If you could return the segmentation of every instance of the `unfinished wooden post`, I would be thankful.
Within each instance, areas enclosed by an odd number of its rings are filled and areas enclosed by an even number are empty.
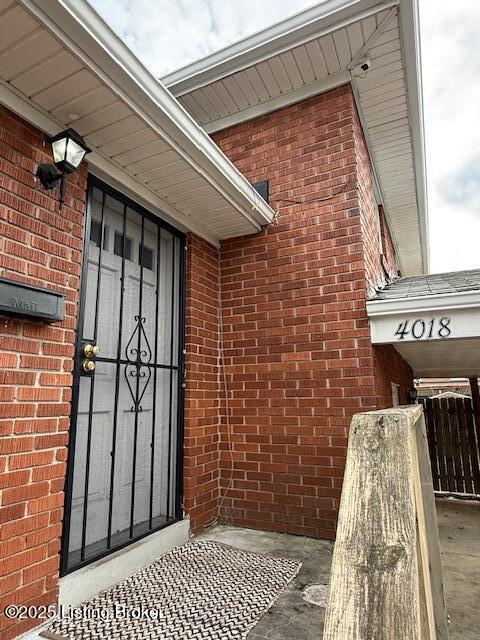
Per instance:
[[[352,421],[337,533],[332,565],[329,600],[325,620],[323,640],[447,640],[446,618],[441,583],[440,559],[432,483],[425,475],[425,468],[429,471],[428,450],[421,436],[417,442],[417,424],[422,417],[422,406],[416,405],[355,415]],[[430,499],[424,500],[423,492],[431,493]]]
[[[436,509],[424,414],[423,410],[414,427],[413,448],[415,463],[415,470],[414,485],[417,514],[417,530],[420,568],[419,566],[421,601],[423,614],[424,628],[422,638],[431,638],[435,640],[448,640],[448,633],[441,564],[440,544],[439,540]],[[428,631],[425,627],[427,618],[428,624]]]

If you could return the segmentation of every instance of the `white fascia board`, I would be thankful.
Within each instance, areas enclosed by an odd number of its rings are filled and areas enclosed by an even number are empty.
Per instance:
[[[372,318],[381,316],[413,314],[429,311],[452,310],[464,310],[480,308],[480,290],[424,296],[367,301],[366,305],[367,309],[367,315]]]
[[[104,157],[95,150],[88,155],[86,159],[90,172],[103,180],[150,211],[184,232],[192,231],[215,246],[220,247],[219,239],[203,226],[190,218],[147,188],[144,184],[127,174],[120,166],[115,164],[111,159]],[[60,122],[20,93],[7,83],[0,79],[0,103],[51,137],[66,125]]]
[[[372,344],[392,344],[400,349],[402,345],[438,342],[448,342],[463,339],[480,338],[480,307],[473,308],[457,308],[426,310],[419,310],[415,313],[399,313],[370,317],[370,331]],[[448,327],[448,333],[441,334],[441,330],[444,326]]]
[[[420,34],[418,0],[402,0],[400,7],[400,37],[406,73],[408,106],[413,148],[418,218],[422,248],[423,272],[429,273],[429,238],[427,184],[426,170],[423,97]]]
[[[266,202],[260,198],[252,186],[165,87],[148,70],[94,10],[86,0],[18,0],[22,6],[59,38],[70,51],[89,69],[170,145],[192,168],[216,189],[233,207],[257,229],[273,220],[275,213]]]
[[[335,30],[399,4],[399,0],[327,0],[256,33],[162,77],[162,81],[177,97],[235,73]]]
[[[350,83],[350,72],[341,72],[323,79],[318,80],[292,91],[274,97],[259,104],[254,106],[215,120],[203,126],[204,130],[210,134],[227,128],[239,123],[247,121],[272,112],[343,85]]]
[[[425,389],[433,388],[437,388],[456,386],[469,386],[468,379],[464,377],[460,377],[456,378],[452,377],[446,380],[436,380],[432,383],[433,382],[428,382],[428,378],[425,378],[419,381],[415,387]]]

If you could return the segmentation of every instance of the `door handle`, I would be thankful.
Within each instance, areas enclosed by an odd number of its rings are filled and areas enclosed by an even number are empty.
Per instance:
[[[85,374],[91,374],[95,371],[96,365],[94,358],[100,354],[100,348],[96,345],[87,342],[82,346],[81,351],[84,357],[81,363],[81,368]]]
[[[82,363],[82,367],[86,374],[87,373],[91,373],[95,370],[96,366],[95,362],[94,361],[89,359],[85,359]]]
[[[99,346],[88,343],[86,344],[85,344],[83,348],[83,352],[86,358],[93,358],[99,355],[100,351],[100,347]]]

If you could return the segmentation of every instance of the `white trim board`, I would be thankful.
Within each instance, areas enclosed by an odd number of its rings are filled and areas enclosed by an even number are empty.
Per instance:
[[[429,311],[460,309],[466,310],[480,307],[480,290],[462,292],[432,295],[428,296],[420,296],[367,301],[367,313],[369,317],[385,316],[399,314],[408,314]]]
[[[61,578],[59,592],[59,604],[65,607],[77,605],[87,600],[104,590],[123,581],[142,568],[150,564],[156,559],[174,547],[185,544],[189,539],[190,520],[185,519],[168,526],[112,554],[90,564]]]
[[[416,312],[400,313],[370,317],[371,344],[391,344],[397,348],[408,343],[415,343],[419,349],[423,343],[442,341],[451,345],[450,349],[455,349],[455,340],[469,338],[480,338],[480,307],[474,308],[443,308],[431,310],[420,310]],[[440,331],[442,325],[446,325],[449,330]],[[398,331],[405,332],[403,336]]]

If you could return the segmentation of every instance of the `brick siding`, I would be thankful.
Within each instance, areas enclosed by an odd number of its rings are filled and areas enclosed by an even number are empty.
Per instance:
[[[232,471],[228,441],[233,449],[233,485],[224,498],[221,516],[224,521],[238,525],[333,539],[345,460],[348,426],[353,413],[391,405],[391,380],[411,383],[411,368],[390,348],[375,350],[371,345],[365,301],[369,284],[379,273],[378,245],[371,241],[372,232],[379,239],[370,168],[350,88],[343,87],[213,135],[216,142],[251,182],[269,179],[272,206],[279,211],[277,222],[257,235],[224,241],[221,250],[221,286],[223,309],[225,362],[230,400],[230,435],[222,419],[221,445],[221,489],[224,496]],[[285,200],[297,200],[305,204],[291,204]]]
[[[0,612],[9,603],[50,605],[57,601],[59,558],[64,483],[66,465],[72,377],[72,359],[74,348],[83,229],[83,217],[86,186],[86,166],[68,177],[67,203],[58,212],[58,189],[47,193],[34,180],[37,163],[51,161],[49,145],[44,146],[44,135],[0,106],[0,275],[15,280],[48,287],[66,295],[65,321],[50,325],[0,316],[0,463],[1,495],[0,518],[0,551],[1,565]],[[14,637],[39,623],[35,620],[16,623],[1,615],[0,620],[0,636],[5,640]]]
[[[188,238],[187,248],[186,360],[186,380],[184,436],[185,440],[184,463],[184,507],[191,519],[192,532],[196,532],[213,523],[217,517],[219,478],[218,450],[220,409],[219,372],[218,273],[218,258],[217,249],[191,233]]]
[[[359,206],[362,229],[367,295],[372,295],[376,289],[384,286],[388,281],[399,276],[395,250],[383,207],[378,207],[374,195],[373,177],[371,163],[357,111],[354,109],[353,116],[358,184]],[[376,403],[379,408],[390,405],[392,401],[392,382],[399,385],[399,397],[401,405],[407,403],[407,390],[413,386],[412,372],[398,352],[390,345],[376,345],[372,348]]]
[[[395,248],[388,224],[386,216],[382,206],[379,207],[381,232],[382,244],[385,267],[391,279],[393,279],[401,275],[398,266]]]
[[[214,139],[251,182],[269,179],[272,205],[278,212],[278,220],[256,235],[224,241],[219,250],[190,233],[187,254],[186,363],[184,505],[196,533],[220,518],[233,524],[327,538],[334,536],[345,459],[348,427],[353,412],[391,405],[391,381],[399,383],[402,402],[411,380],[411,370],[392,347],[372,348],[365,303],[367,290],[385,275],[379,254],[381,243],[368,156],[349,87],[340,88],[214,135]],[[0,316],[0,465],[2,497],[0,506],[1,608],[10,602],[51,605],[57,601],[59,556],[70,405],[86,185],[86,165],[70,176],[66,203],[59,213],[57,191],[46,193],[33,179],[37,163],[52,161],[42,134],[0,107],[0,275],[64,291],[67,300],[65,321],[51,326]],[[387,269],[396,270],[394,251],[385,218],[379,217]],[[1,637],[9,640],[37,622],[16,624],[1,618]],[[223,340],[221,344],[219,288],[221,293]],[[227,389],[223,386],[222,345]],[[225,394],[229,397],[227,429]]]
[[[379,407],[386,407],[392,405],[392,392],[391,383],[399,384],[399,400],[400,404],[408,404],[407,393],[413,386],[412,371],[401,356],[392,345],[374,345],[373,349],[374,367],[376,386],[376,394]]]
[[[382,208],[378,206],[375,197],[372,169],[367,147],[356,109],[353,110],[353,118],[358,184],[358,197],[364,249],[365,272],[367,283],[367,295],[373,295],[376,289],[381,288],[391,279],[398,275],[396,262],[395,251],[391,238],[386,218]]]

